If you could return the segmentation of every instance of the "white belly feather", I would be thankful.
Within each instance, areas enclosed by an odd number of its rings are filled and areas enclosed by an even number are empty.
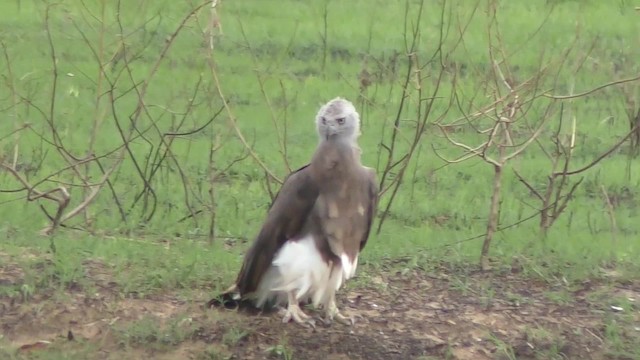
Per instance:
[[[263,278],[258,288],[256,305],[261,308],[267,300],[275,299],[278,305],[286,304],[288,292],[294,292],[298,301],[311,299],[314,306],[327,305],[344,282],[355,274],[357,263],[357,255],[352,264],[344,253],[340,257],[342,263],[326,263],[317,249],[312,235],[308,235],[297,241],[288,241],[276,254],[271,266]]]

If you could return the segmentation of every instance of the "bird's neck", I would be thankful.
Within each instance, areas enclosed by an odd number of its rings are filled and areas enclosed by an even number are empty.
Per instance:
[[[348,149],[352,151],[354,161],[360,162],[361,156],[362,151],[357,142],[356,139],[351,138],[337,137],[333,136],[329,136],[328,138],[322,140],[321,143],[326,142],[327,144],[337,148]]]

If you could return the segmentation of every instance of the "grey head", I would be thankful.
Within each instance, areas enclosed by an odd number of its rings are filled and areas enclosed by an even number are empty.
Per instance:
[[[345,141],[355,144],[360,134],[360,120],[359,115],[354,106],[350,101],[339,97],[336,97],[321,107],[316,116],[316,121],[317,131],[321,142],[330,139],[334,140]]]

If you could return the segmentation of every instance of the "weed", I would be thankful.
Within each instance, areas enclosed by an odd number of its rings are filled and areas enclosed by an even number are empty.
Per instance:
[[[525,338],[528,343],[532,344],[534,350],[538,357],[552,359],[563,359],[562,351],[565,344],[565,340],[561,336],[550,331],[542,327],[535,327],[525,329]]]
[[[515,360],[516,356],[514,350],[510,345],[499,339],[499,338],[492,334],[489,339],[497,348],[497,354],[502,357],[509,360]]]
[[[271,347],[267,349],[267,352],[280,358],[284,360],[292,360],[293,358],[293,351],[285,344],[280,343],[280,344]]]
[[[120,328],[115,328],[119,336],[121,346],[130,347],[149,347],[163,349],[177,345],[190,338],[195,333],[196,329],[192,324],[191,318],[172,318],[165,322],[153,316],[148,315],[134,323]]]
[[[530,302],[528,298],[520,294],[509,291],[507,291],[505,295],[505,298],[514,306],[518,307],[522,305],[528,304]]]
[[[231,356],[227,355],[217,347],[213,346],[206,348],[202,353],[197,354],[196,360],[222,360],[231,358]]]
[[[560,305],[565,305],[570,304],[572,300],[572,296],[570,292],[569,292],[565,289],[559,289],[561,290],[552,291],[548,291],[544,294],[548,299]]]
[[[466,278],[457,276],[459,277],[454,278],[451,284],[452,291],[453,290],[455,290],[460,292],[462,296],[467,296],[474,291],[471,289],[471,285]]]
[[[481,302],[482,306],[486,308],[490,308],[493,304],[493,302],[495,298],[495,289],[489,285],[490,286],[483,287],[481,290]]]
[[[230,347],[234,347],[241,341],[247,337],[249,333],[247,330],[237,327],[233,327],[228,329],[223,336],[223,343]]]

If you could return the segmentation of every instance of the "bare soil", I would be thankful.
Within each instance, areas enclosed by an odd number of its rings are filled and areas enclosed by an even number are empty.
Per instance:
[[[64,294],[37,295],[25,300],[15,296],[0,297],[1,344],[8,346],[12,354],[27,357],[55,350],[68,354],[84,352],[77,358],[164,359],[412,359],[427,358],[472,359],[630,359],[634,357],[615,350],[611,342],[611,322],[615,323],[620,348],[640,340],[640,286],[640,282],[585,282],[579,286],[553,288],[547,283],[532,281],[517,273],[467,273],[463,275],[448,275],[444,269],[430,273],[411,271],[404,274],[389,272],[363,278],[342,291],[338,298],[344,313],[361,316],[352,328],[336,323],[330,326],[318,325],[314,331],[292,323],[283,324],[278,313],[254,313],[216,308],[208,309],[203,305],[213,294],[203,291],[194,295],[195,300],[185,300],[184,295],[168,294],[137,299],[123,296],[99,263],[87,263],[87,274],[95,283],[95,290],[69,288]],[[0,264],[0,284],[11,284],[20,281],[21,270],[10,264]],[[611,306],[618,299],[627,299],[629,306],[621,310]],[[308,314],[317,314],[313,309],[307,309]]]

